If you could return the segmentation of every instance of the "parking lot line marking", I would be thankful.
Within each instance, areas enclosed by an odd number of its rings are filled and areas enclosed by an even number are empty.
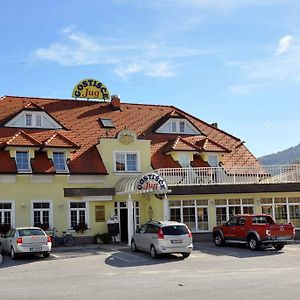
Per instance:
[[[60,258],[60,256],[56,255],[52,253],[51,252],[51,256],[55,258]]]
[[[149,259],[144,258],[134,254],[128,253],[126,253],[127,255],[132,256],[138,259],[145,261],[149,261]]]
[[[119,257],[114,254],[113,253],[112,258],[120,259],[118,260],[124,261],[128,263],[131,263],[131,261],[126,259],[122,258]]]

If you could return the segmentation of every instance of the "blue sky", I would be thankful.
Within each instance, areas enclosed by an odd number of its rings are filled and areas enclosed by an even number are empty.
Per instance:
[[[174,105],[209,123],[217,122],[220,128],[246,141],[246,146],[257,156],[273,153],[298,144],[300,123],[300,20],[299,15],[300,1],[278,0],[108,0],[53,0],[49,1],[27,0],[2,0],[1,4],[0,33],[0,95],[70,98],[74,84],[85,78],[94,78],[104,83],[112,94],[119,94],[122,102]]]

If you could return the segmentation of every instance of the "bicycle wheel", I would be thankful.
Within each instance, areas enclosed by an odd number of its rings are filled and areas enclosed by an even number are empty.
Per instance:
[[[70,235],[66,235],[68,236],[65,236],[63,241],[65,246],[68,247],[70,247],[74,245],[74,238]]]

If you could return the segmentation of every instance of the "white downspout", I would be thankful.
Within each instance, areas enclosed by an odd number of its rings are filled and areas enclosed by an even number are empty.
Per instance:
[[[133,233],[133,225],[134,227],[133,220],[133,203],[131,198],[131,194],[129,192],[128,197],[127,203],[128,219],[128,246],[132,245],[131,244],[131,240]]]
[[[166,193],[164,196],[163,203],[163,217],[164,221],[169,221],[170,219],[169,206],[169,202],[167,198],[167,197]]]

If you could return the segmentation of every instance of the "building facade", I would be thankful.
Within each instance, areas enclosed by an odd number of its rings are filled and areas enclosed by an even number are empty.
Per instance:
[[[194,240],[208,237],[213,227],[237,213],[270,213],[279,222],[293,222],[296,228],[300,228],[300,169],[298,165],[286,166],[262,166],[246,147],[243,141],[219,129],[217,124],[209,124],[173,106],[121,103],[119,97],[113,95],[110,102],[35,98],[6,96],[0,98],[0,229],[3,233],[9,226],[40,226],[49,230],[54,228],[59,232],[72,231],[77,241],[90,241],[95,234],[107,232],[107,221],[112,214],[118,215],[121,241],[128,242],[136,227],[150,219],[180,221],[188,224],[194,235]],[[79,223],[85,223],[88,229],[83,232],[74,231]]]

